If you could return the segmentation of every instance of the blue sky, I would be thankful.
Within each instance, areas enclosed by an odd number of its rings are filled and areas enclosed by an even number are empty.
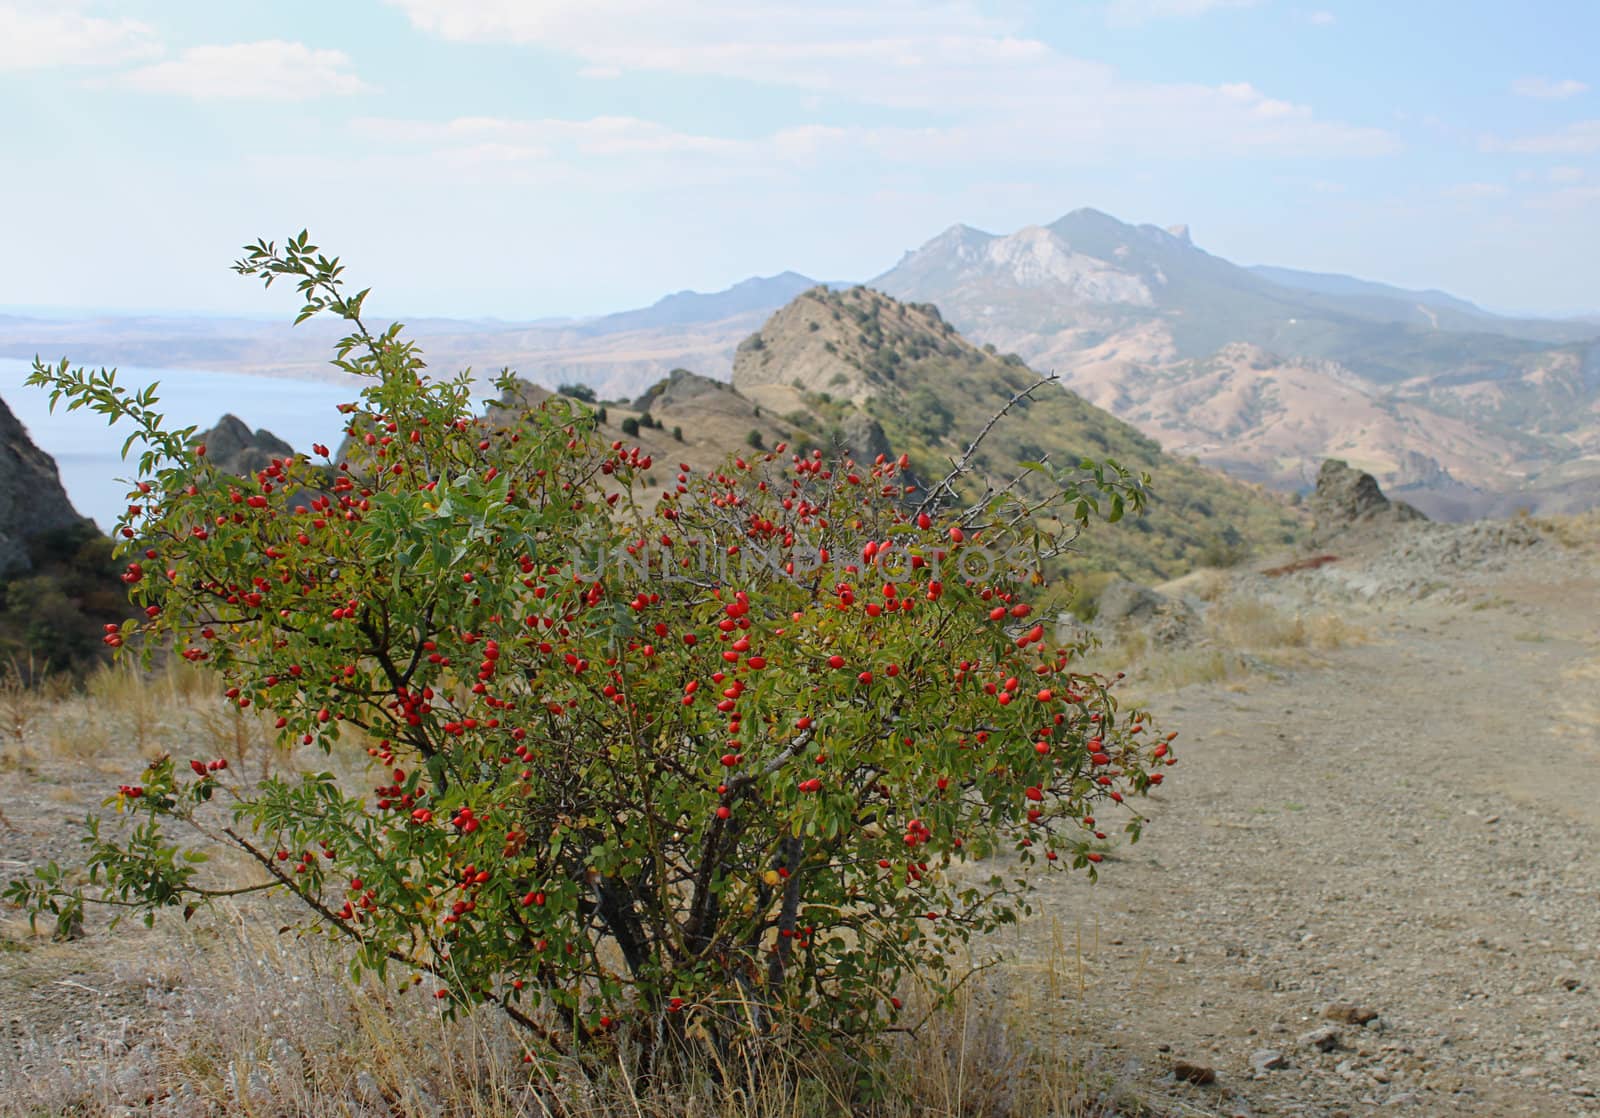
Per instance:
[[[271,312],[284,306],[226,270],[242,242],[308,227],[321,244],[342,254],[383,312],[524,318],[621,310],[683,288],[718,289],[746,276],[792,269],[824,279],[866,279],[956,221],[1003,233],[1089,205],[1135,222],[1190,223],[1198,245],[1243,263],[1272,263],[1445,289],[1496,308],[1551,312],[1600,308],[1600,62],[1600,5],[1588,0],[1052,0],[208,0],[0,0],[1,305]]]

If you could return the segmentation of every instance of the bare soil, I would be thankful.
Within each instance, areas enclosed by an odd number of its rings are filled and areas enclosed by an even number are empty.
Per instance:
[[[1315,1115],[1387,1114],[1600,1115],[1600,645],[1600,568],[1594,551],[1536,544],[1460,546],[1464,529],[1423,526],[1419,541],[1371,544],[1340,562],[1278,580],[1256,578],[1237,590],[1288,604],[1337,602],[1373,639],[1242,687],[1192,686],[1151,700],[1167,728],[1180,729],[1181,762],[1147,809],[1152,821],[1143,841],[1108,858],[1099,884],[1057,877],[1035,918],[1012,933],[1015,958],[1041,967],[1060,942],[1079,956],[1079,987],[1060,993],[1060,1014],[1089,1042],[1116,1051],[1129,1075],[1164,1077],[1178,1060],[1213,1068],[1214,1085],[1176,1087],[1204,1113]]]

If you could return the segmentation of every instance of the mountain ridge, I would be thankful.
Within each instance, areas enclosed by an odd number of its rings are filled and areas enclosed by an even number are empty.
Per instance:
[[[1468,515],[1503,507],[1507,501],[1557,512],[1583,501],[1583,478],[1600,474],[1600,329],[1584,323],[1507,319],[1443,293],[1417,292],[1330,274],[1242,267],[1204,251],[1190,237],[1151,225],[1130,225],[1098,210],[1080,208],[1045,226],[1027,226],[1004,236],[954,227],[925,243],[871,283],[892,296],[935,303],[967,335],[1061,372],[1070,386],[1173,446],[1251,478],[1304,491],[1322,458],[1346,456],[1435,515]],[[1239,427],[1240,401],[1249,396],[1273,403],[1256,413],[1264,427]],[[1285,434],[1298,427],[1316,438],[1295,445]],[[1251,356],[1239,361],[1235,346],[1248,346]]]
[[[1388,486],[1422,486],[1407,496],[1435,516],[1471,516],[1508,503],[1553,510],[1599,501],[1600,465],[1600,322],[1503,317],[1445,292],[1412,290],[1348,276],[1233,263],[1198,246],[1186,226],[1127,223],[1087,206],[1004,235],[959,223],[940,232],[871,282],[891,297],[934,305],[968,337],[1060,373],[1071,388],[1177,446],[1194,446],[1203,459],[1302,492],[1321,458],[1344,455]],[[740,342],[760,330],[768,316],[815,283],[795,271],[743,280],[719,292],[675,292],[646,307],[583,320],[525,322],[412,320],[413,331],[435,369],[516,367],[545,386],[585,383],[607,399],[632,399],[679,367],[723,381],[732,378]],[[127,363],[328,378],[328,328],[312,322],[298,329],[248,320],[176,321],[146,318],[81,322],[0,318],[0,356],[70,353],[84,363]],[[1282,429],[1251,431],[1218,450],[1217,430],[1199,421],[1242,393],[1269,393],[1291,384],[1300,420],[1323,431],[1316,441],[1287,447]],[[1261,351],[1227,376],[1218,373],[1235,344]],[[1278,445],[1277,457],[1244,460],[1241,444]],[[1409,433],[1433,423],[1457,450]],[[1338,402],[1353,382],[1366,399],[1351,411]],[[1262,359],[1282,367],[1277,377],[1258,376]],[[1320,417],[1347,414],[1349,424],[1330,427]],[[1172,409],[1179,395],[1188,400],[1189,417]],[[1207,405],[1201,389],[1221,394]]]

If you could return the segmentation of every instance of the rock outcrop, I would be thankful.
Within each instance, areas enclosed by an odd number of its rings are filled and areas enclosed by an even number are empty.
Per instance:
[[[1096,600],[1095,625],[1102,630],[1142,629],[1156,644],[1164,646],[1180,646],[1190,644],[1195,638],[1198,619],[1193,608],[1183,599],[1169,596],[1130,580],[1116,578],[1102,589]]]
[[[231,414],[225,414],[213,428],[195,436],[195,441],[206,445],[208,458],[221,471],[242,476],[252,474],[270,467],[273,458],[283,459],[294,456],[293,448],[264,428],[252,431],[243,421]]]
[[[653,385],[632,403],[632,409],[641,412],[663,412],[678,407],[716,399],[715,394],[725,394],[735,391],[729,384],[711,379],[682,368],[675,368],[667,377]]]
[[[1352,468],[1343,460],[1327,459],[1319,471],[1316,487],[1307,504],[1314,518],[1314,539],[1324,540],[1360,525],[1394,524],[1428,519],[1421,512],[1406,503],[1393,501],[1386,497],[1372,475]]]
[[[87,520],[74,509],[61,483],[55,461],[31,441],[26,430],[4,402],[0,399],[0,576],[22,572],[31,567],[26,541],[39,534],[87,524]]]

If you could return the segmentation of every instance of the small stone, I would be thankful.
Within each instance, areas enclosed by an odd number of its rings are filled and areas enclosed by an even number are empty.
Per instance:
[[[1258,1076],[1270,1071],[1285,1068],[1289,1065],[1287,1060],[1281,1051],[1273,1049],[1259,1049],[1252,1053],[1249,1059],[1252,1069]]]
[[[1318,1049],[1323,1052],[1331,1052],[1341,1047],[1341,1035],[1337,1029],[1331,1026],[1324,1026],[1302,1034],[1298,1039],[1300,1044]]]
[[[361,1101],[371,1104],[379,1104],[386,1101],[384,1093],[376,1078],[368,1072],[363,1070],[357,1074],[355,1081],[355,1090]]]
[[[1174,1062],[1172,1069],[1175,1078],[1179,1081],[1203,1086],[1213,1084],[1216,1079],[1215,1068],[1185,1060],[1179,1060]]]
[[[1334,1002],[1324,1007],[1321,1016],[1326,1020],[1356,1026],[1364,1026],[1380,1015],[1377,1010],[1342,1002]]]

